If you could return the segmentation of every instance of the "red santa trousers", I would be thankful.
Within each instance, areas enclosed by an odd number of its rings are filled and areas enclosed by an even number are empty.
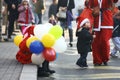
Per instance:
[[[107,62],[109,59],[110,49],[110,45],[109,41],[112,35],[112,29],[101,29],[101,31],[97,31],[95,32],[96,36],[96,37],[93,42],[92,46],[93,54],[93,64],[102,64],[102,62]]]

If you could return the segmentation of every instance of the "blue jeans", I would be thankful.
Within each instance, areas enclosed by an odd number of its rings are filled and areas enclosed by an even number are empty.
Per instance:
[[[38,13],[38,16],[39,20],[38,24],[42,24],[42,13]]]
[[[35,24],[38,24],[39,20],[38,16],[34,11],[33,15],[34,13],[34,18]]]
[[[115,37],[111,39],[113,40],[112,41],[114,45],[114,47],[111,52],[111,54],[114,54],[114,56],[117,52],[118,50],[120,53],[120,37]]]
[[[70,43],[73,42],[73,33],[72,24],[71,22],[68,26],[66,21],[60,21],[60,24],[63,30],[63,37],[64,35],[64,29],[68,29],[69,31],[69,41]]]

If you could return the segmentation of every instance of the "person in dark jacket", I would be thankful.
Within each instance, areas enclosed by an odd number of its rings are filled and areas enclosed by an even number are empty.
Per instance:
[[[14,31],[14,22],[17,20],[19,12],[18,11],[18,5],[23,1],[21,0],[4,0],[7,5],[8,17],[8,27],[7,38],[3,39],[6,41],[7,41],[11,40],[11,36],[13,31]]]
[[[120,12],[119,10],[114,16],[113,20],[114,22],[114,27],[112,35],[112,41],[114,45],[114,47],[111,52],[110,56],[114,58],[117,58],[118,56],[116,54],[118,50],[120,53]],[[120,11],[120,6],[118,6],[118,8]]]
[[[35,12],[38,16],[39,20],[38,24],[42,24],[42,15],[44,14],[45,8],[45,0],[37,0],[35,4],[34,3],[35,8]]]
[[[67,27],[69,31],[69,44],[71,48],[73,46],[72,41],[73,43],[73,35],[72,22],[71,24],[72,19],[69,19],[70,17],[69,18],[67,14],[67,18],[58,18],[58,19],[60,22],[61,27],[63,28],[63,32],[64,30],[66,27]],[[58,12],[60,8],[63,10],[67,9],[67,11],[69,11],[72,15],[72,9],[75,7],[74,0],[58,0],[58,4],[57,11]],[[64,32],[63,33],[63,37],[64,36]]]
[[[76,64],[82,68],[87,67],[88,67],[87,62],[87,58],[88,52],[91,52],[92,48],[91,50],[91,45],[93,38],[94,37],[95,37],[95,35],[93,36],[90,32],[89,28],[90,30],[90,22],[88,18],[82,18],[81,16],[80,20],[81,24],[80,22],[80,26],[81,27],[77,28],[76,35],[78,37],[77,42],[77,50],[80,55],[80,57],[77,61]]]
[[[52,15],[54,15],[56,19],[57,10],[58,0],[53,0],[53,3],[51,4],[49,8],[48,15],[49,19]]]

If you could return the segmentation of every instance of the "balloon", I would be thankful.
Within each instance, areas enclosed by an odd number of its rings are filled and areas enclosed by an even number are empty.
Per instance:
[[[38,65],[42,64],[44,61],[45,60],[42,54],[37,54],[39,55],[35,54],[32,54],[31,59],[32,63]]]
[[[41,53],[44,49],[44,48],[43,44],[39,41],[33,41],[30,45],[30,51],[33,53],[37,54]]]
[[[58,25],[56,25],[52,27],[49,32],[51,34],[57,39],[61,37],[63,33],[63,29]]]
[[[43,52],[43,57],[44,55],[45,60],[50,61],[54,61],[56,58],[56,53],[54,49],[52,48],[45,48]]]
[[[29,38],[28,38],[26,42],[27,47],[29,48],[30,45],[33,41],[38,40],[39,40],[37,37],[33,36]]]
[[[40,24],[35,26],[34,31],[34,35],[40,39],[44,36],[42,35],[44,35],[49,32],[50,28],[54,25],[46,24],[48,23],[44,24]]]
[[[45,34],[42,38],[41,41],[45,47],[50,47],[54,45],[55,41],[55,37],[53,35],[49,34]]]
[[[61,37],[57,40],[56,41],[52,48],[58,53],[62,53],[67,49],[67,45],[63,36]]]
[[[53,25],[50,23],[45,23],[45,25],[44,23],[45,27],[47,27],[51,28]]]
[[[23,38],[23,35],[18,35],[14,37],[14,43],[16,46],[20,46],[18,45],[22,42]]]

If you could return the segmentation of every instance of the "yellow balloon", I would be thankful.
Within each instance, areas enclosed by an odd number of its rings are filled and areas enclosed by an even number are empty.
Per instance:
[[[42,37],[41,42],[43,43],[44,47],[48,47],[48,48],[54,45],[55,41],[55,37],[53,35],[49,34],[46,34]]]
[[[22,42],[23,38],[23,35],[18,35],[14,37],[14,43],[16,46],[20,46],[18,45]]]
[[[37,37],[33,36],[29,38],[28,38],[26,42],[26,45],[29,49],[29,47],[31,43],[32,42],[36,40],[39,40]]]
[[[62,36],[63,32],[63,29],[58,25],[56,25],[52,27],[49,32],[51,34],[57,39],[58,39]]]

